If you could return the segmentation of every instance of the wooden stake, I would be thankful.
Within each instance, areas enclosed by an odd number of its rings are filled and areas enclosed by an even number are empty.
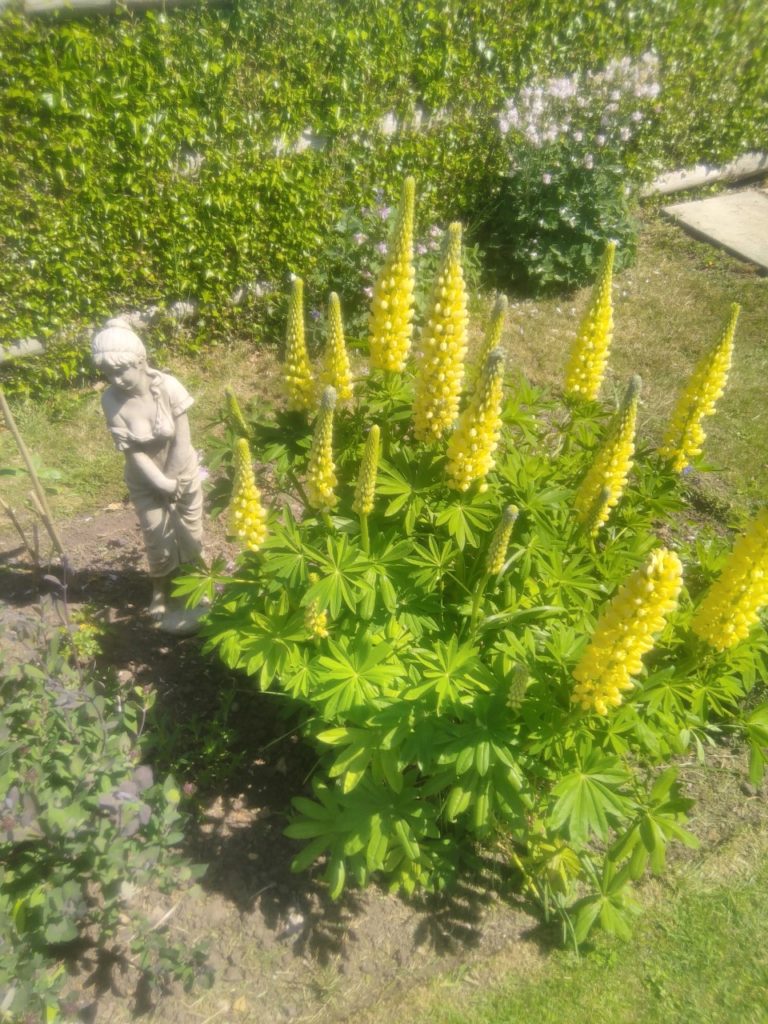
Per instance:
[[[7,425],[16,443],[32,482],[36,499],[35,505],[55,548],[61,557],[65,556],[64,548],[53,521],[53,517],[43,488],[33,464],[28,450],[20,434],[7,402],[2,388],[0,386],[0,407]]]

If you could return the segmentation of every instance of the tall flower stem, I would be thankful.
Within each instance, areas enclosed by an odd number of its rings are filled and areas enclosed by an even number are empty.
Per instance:
[[[368,520],[367,514],[361,513],[359,516],[361,543],[362,548],[365,554],[370,554],[370,544]]]
[[[711,648],[718,651],[728,650],[747,636],[750,630],[758,621],[761,608],[768,604],[768,506],[749,523],[745,531],[735,542],[732,551],[720,576],[711,586],[695,611],[691,624],[692,631]]]
[[[641,383],[640,376],[634,376],[630,381],[621,405],[610,427],[575,495],[574,506],[580,525],[591,536],[595,535],[608,518],[613,507],[617,505],[623,493],[632,464],[637,413]]]
[[[461,261],[462,228],[460,222],[450,224],[446,240],[441,265],[433,286],[425,322],[421,332],[417,354],[417,366],[414,390],[413,414],[416,439],[425,442],[436,442],[451,428],[457,418],[464,374],[464,363],[467,345],[467,296]]]
[[[670,462],[675,472],[682,472],[692,459],[700,454],[705,438],[702,422],[704,418],[714,413],[716,402],[724,392],[731,363],[735,332],[741,306],[735,303],[731,307],[728,323],[716,344],[698,363],[688,383],[679,396],[659,450],[660,455]]]
[[[371,367],[389,372],[401,372],[405,367],[411,343],[415,277],[413,265],[413,239],[415,192],[415,180],[410,176],[404,181],[400,205],[389,241],[387,257],[375,283],[369,319],[369,339]]]
[[[655,634],[661,631],[668,615],[676,606],[682,583],[682,566],[675,552],[660,548],[653,551],[645,564],[635,571],[619,589],[600,616],[588,646],[572,674],[576,681],[571,700],[585,711],[594,711],[601,715],[607,714],[609,708],[619,706],[622,702],[624,692],[633,688],[632,677],[641,672],[643,655],[653,647]]]
[[[303,294],[303,282],[300,277],[293,278],[290,296],[286,337],[285,364],[285,387],[288,406],[289,410],[306,412],[312,408],[314,401],[314,389],[305,338]]]
[[[565,392],[570,398],[593,401],[597,399],[607,363],[613,331],[612,294],[612,277],[616,243],[611,240],[606,246],[599,273],[587,311],[581,323],[572,348],[566,372]]]

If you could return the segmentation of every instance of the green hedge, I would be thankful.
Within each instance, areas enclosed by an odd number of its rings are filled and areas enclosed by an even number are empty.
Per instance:
[[[197,344],[242,331],[271,336],[269,292],[281,293],[286,274],[299,271],[322,300],[330,286],[344,292],[345,282],[328,281],[318,272],[330,234],[346,210],[373,205],[375,188],[394,198],[405,173],[414,173],[419,183],[421,224],[461,217],[471,228],[506,160],[496,116],[504,101],[527,81],[602,65],[610,58],[656,50],[661,59],[664,94],[631,161],[640,173],[711,157],[723,159],[761,143],[768,88],[762,71],[768,57],[768,11],[760,0],[666,0],[642,6],[590,0],[520,0],[501,5],[489,0],[425,0],[403,5],[392,0],[236,1],[231,7],[105,17],[28,19],[7,11],[0,20],[0,298],[0,342],[24,336],[60,337],[40,377],[75,377],[83,370],[82,331],[116,309],[193,298],[202,304]],[[226,300],[239,285],[258,280],[269,282],[255,308],[231,312]],[[410,123],[419,107],[436,116],[428,130],[381,133],[380,118],[391,110],[402,124]],[[292,151],[306,129],[325,144],[325,150]],[[24,370],[5,371],[6,386],[24,387]]]

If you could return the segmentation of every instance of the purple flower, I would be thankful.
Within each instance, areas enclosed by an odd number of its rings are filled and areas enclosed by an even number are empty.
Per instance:
[[[367,240],[367,236],[361,232],[356,232],[353,236],[353,240],[358,246],[363,244]]]
[[[373,297],[373,288],[370,286],[366,286],[368,287],[363,288],[363,292],[366,297],[370,299]]]
[[[315,308],[310,310],[310,318],[315,321],[319,320],[321,314],[319,309]]]
[[[377,213],[379,217],[382,221],[386,220],[390,215],[391,211],[391,207],[386,205],[381,206],[377,207]]]
[[[386,255],[387,251],[388,251],[388,247],[386,242],[382,241],[377,244],[375,248],[377,252],[381,255]]]
[[[551,184],[552,180],[552,174],[546,172],[542,174],[542,180],[543,184],[547,185]]]
[[[423,243],[418,243],[415,247],[415,251],[417,255],[422,255],[426,254],[428,250],[426,245]]]

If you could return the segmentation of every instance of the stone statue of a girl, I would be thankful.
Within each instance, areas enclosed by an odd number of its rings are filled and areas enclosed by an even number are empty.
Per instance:
[[[203,499],[198,456],[191,443],[187,411],[194,401],[181,383],[173,376],[148,367],[145,346],[125,321],[115,318],[93,337],[92,360],[109,383],[102,396],[102,406],[115,447],[125,455],[125,481],[140,522],[153,585],[153,594],[148,613],[168,632],[184,634],[195,631],[199,615],[174,606],[169,593],[171,580],[181,564],[199,562],[201,558]]]

